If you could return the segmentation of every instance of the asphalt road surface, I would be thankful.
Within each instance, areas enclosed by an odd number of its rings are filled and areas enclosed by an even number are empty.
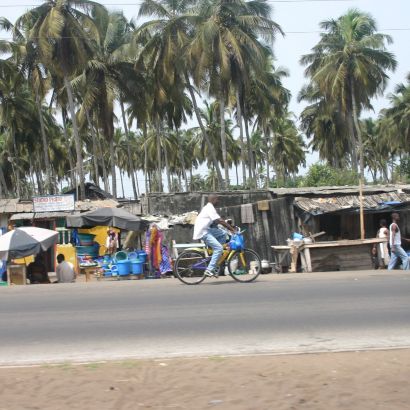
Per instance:
[[[208,279],[200,286],[186,286],[174,279],[21,286],[0,288],[0,365],[10,365],[73,361],[80,362],[133,358],[139,358],[308,352],[410,347],[410,273],[375,271],[289,275],[265,275],[252,284],[239,284],[228,278]]]

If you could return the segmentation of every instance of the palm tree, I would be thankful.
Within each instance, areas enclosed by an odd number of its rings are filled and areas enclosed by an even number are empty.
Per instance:
[[[29,39],[37,50],[43,64],[48,66],[53,76],[62,78],[63,84],[67,95],[76,149],[77,161],[77,167],[80,183],[80,197],[85,198],[84,173],[83,169],[82,148],[75,111],[75,104],[72,86],[70,80],[83,69],[88,61],[95,51],[93,39],[98,39],[98,32],[90,13],[95,9],[103,10],[102,5],[86,0],[47,0],[41,5],[30,10],[18,19],[16,23],[17,28],[26,27],[29,31]]]
[[[42,114],[42,102],[49,87],[46,76],[46,70],[39,59],[38,51],[27,37],[27,28],[23,31],[21,31],[5,18],[0,18],[0,28],[4,30],[12,33],[13,37],[12,41],[3,42],[8,46],[4,48],[12,53],[11,57],[15,63],[26,77],[34,93],[40,124],[41,133],[46,175],[46,181],[45,185],[46,189],[52,193],[54,192],[54,188],[52,180],[50,161],[50,157],[48,147],[48,139],[46,133],[43,115]]]
[[[180,95],[185,87],[188,89],[197,121],[208,147],[209,154],[217,173],[220,185],[222,185],[222,176],[216,156],[203,124],[196,98],[196,91],[191,84],[189,74],[192,67],[188,63],[184,53],[191,41],[192,33],[196,25],[196,18],[191,9],[197,3],[192,0],[148,0],[143,2],[138,15],[146,17],[156,17],[156,19],[143,24],[138,31],[139,38],[148,38],[141,55],[148,60],[148,67],[156,72],[157,83],[155,88],[160,92],[159,97],[170,99],[169,94],[167,98],[164,90],[174,89],[173,95],[178,89]],[[181,100],[180,96],[176,100]]]
[[[85,90],[82,97],[82,105],[79,116],[87,116],[91,110],[97,115],[98,125],[109,144],[112,182],[112,193],[115,198],[117,193],[116,178],[116,167],[114,151],[114,104],[118,94],[120,79],[132,70],[131,56],[127,59],[123,51],[131,39],[132,28],[123,14],[119,12],[109,13],[104,10],[98,10],[94,17],[94,23],[98,30],[98,40],[96,53],[87,63],[83,73],[74,80],[75,88]],[[137,196],[134,175],[132,172],[132,178],[135,198]],[[124,120],[125,132],[128,137],[128,126]],[[122,98],[120,104],[125,116],[125,111]],[[130,159],[132,155],[126,155]]]
[[[341,110],[340,104],[322,95],[317,86],[309,85],[303,88],[299,94],[298,101],[306,101],[309,105],[305,107],[300,116],[300,125],[302,130],[310,141],[309,146],[312,150],[319,153],[319,158],[326,161],[333,167],[339,169],[346,168],[349,162],[349,152],[351,155],[351,148],[350,141],[348,137],[349,133],[344,116]]]
[[[256,115],[256,124],[260,129],[264,136],[264,140],[265,146],[264,150],[267,154],[270,152],[271,138],[275,138],[275,120],[281,118],[286,114],[288,104],[290,100],[290,91],[283,86],[282,79],[288,76],[288,72],[282,68],[275,68],[269,55],[266,58],[264,69],[257,74],[253,73],[251,78],[249,96],[245,104],[248,112]],[[266,175],[265,182],[267,187],[269,186],[270,172],[268,154],[265,162],[266,170]]]
[[[394,151],[394,146],[388,142],[383,137],[381,133],[381,121],[376,121],[371,118],[368,118],[361,121],[361,125],[363,138],[365,166],[369,169],[373,177],[374,182],[377,182],[377,176],[379,171],[385,183],[389,182],[387,168],[388,163]]]
[[[359,116],[362,109],[370,106],[370,98],[376,95],[382,95],[387,83],[388,76],[387,71],[395,69],[397,64],[394,55],[386,50],[386,43],[391,43],[392,39],[386,35],[378,33],[375,20],[368,14],[352,9],[336,20],[331,20],[320,22],[320,28],[324,31],[319,42],[313,49],[311,53],[302,57],[301,63],[307,66],[306,73],[325,95],[330,97],[334,101],[340,101],[349,126],[352,147],[356,147],[356,136],[359,150],[360,174],[360,197],[362,197],[362,187],[364,179],[364,165],[362,136],[359,121]],[[363,209],[361,206],[361,235],[364,240],[364,224]],[[352,154],[354,169],[358,169],[354,149]]]
[[[274,135],[270,152],[270,157],[275,169],[277,179],[281,179],[284,183],[290,174],[296,174],[298,171],[300,166],[306,166],[305,155],[305,146],[303,139],[289,113],[278,119],[276,117],[273,122],[272,127],[274,130]]]
[[[9,152],[9,161],[11,164],[14,176],[14,185],[16,189],[16,193],[19,197],[23,195],[23,185],[25,173],[24,167],[28,164],[24,159],[24,155],[20,155],[25,148],[25,142],[31,138],[37,141],[38,135],[35,135],[39,127],[37,112],[35,103],[31,91],[27,85],[24,78],[15,65],[9,61],[0,60],[0,128],[1,132],[6,138],[7,149]]]
[[[391,107],[384,112],[384,116],[394,124],[398,132],[391,143],[399,142],[398,143],[400,147],[407,152],[410,152],[410,72],[407,76],[407,84],[400,84],[396,86],[395,91],[390,97]]]
[[[270,19],[271,8],[265,0],[247,1],[207,0],[198,4],[197,23],[193,39],[189,47],[189,54],[192,66],[196,68],[193,73],[194,80],[197,85],[208,84],[208,92],[220,101],[220,120],[221,144],[225,176],[225,182],[229,187],[229,167],[225,131],[225,108],[234,77],[232,73],[236,72],[235,78],[247,77],[248,69],[245,65],[257,67],[264,57],[264,48],[257,36],[261,36],[265,39],[273,41],[276,32],[281,32],[280,26]]]

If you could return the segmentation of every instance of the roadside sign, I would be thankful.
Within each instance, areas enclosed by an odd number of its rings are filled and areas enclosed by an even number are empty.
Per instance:
[[[68,211],[72,211],[75,209],[75,205],[74,194],[70,194],[68,195],[57,195],[41,196],[37,196],[33,197],[33,208],[35,213],[48,212]]]

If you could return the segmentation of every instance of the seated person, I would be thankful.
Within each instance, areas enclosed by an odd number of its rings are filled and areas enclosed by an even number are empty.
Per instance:
[[[58,264],[56,268],[57,282],[60,283],[70,283],[75,282],[76,275],[75,274],[73,266],[70,262],[65,261],[65,258],[63,254],[58,254],[57,259]]]
[[[40,254],[37,254],[34,261],[29,264],[27,270],[27,277],[30,281],[31,284],[41,284],[50,283],[50,281],[48,275],[47,270],[43,262],[43,260]]]

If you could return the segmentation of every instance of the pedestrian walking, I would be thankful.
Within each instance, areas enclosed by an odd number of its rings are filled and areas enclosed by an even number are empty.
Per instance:
[[[402,270],[409,270],[410,268],[409,258],[406,253],[402,247],[402,241],[410,242],[410,240],[406,238],[402,238],[400,230],[398,224],[400,220],[400,217],[398,213],[394,213],[390,216],[392,217],[392,222],[389,228],[389,240],[391,251],[391,258],[388,267],[389,270],[393,270],[400,259],[402,266]]]

